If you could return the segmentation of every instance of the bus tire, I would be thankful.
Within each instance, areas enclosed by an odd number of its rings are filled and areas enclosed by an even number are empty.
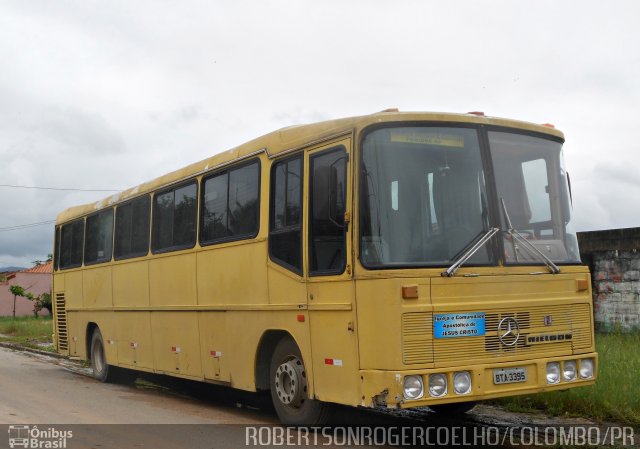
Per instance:
[[[473,409],[477,403],[476,401],[471,401],[467,402],[463,402],[444,404],[429,406],[430,409],[439,415],[448,415],[453,416],[465,414]]]
[[[104,342],[99,328],[96,328],[92,335],[90,351],[91,364],[94,378],[102,382],[110,382],[113,380],[113,376],[110,372],[110,367],[107,363],[105,351]]]
[[[322,425],[327,422],[329,414],[329,405],[320,401],[310,399],[308,395],[307,375],[303,360],[299,349],[295,342],[289,337],[284,337],[278,343],[273,354],[270,365],[270,389],[272,401],[277,414],[281,422],[286,425],[303,425],[307,426]]]

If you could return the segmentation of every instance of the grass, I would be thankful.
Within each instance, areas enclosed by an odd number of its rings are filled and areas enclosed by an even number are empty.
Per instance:
[[[51,343],[52,339],[53,325],[51,317],[41,317],[37,318],[31,316],[27,317],[0,317],[0,341],[16,342],[31,347],[35,347],[39,349],[47,349],[41,347],[38,343]]]
[[[562,392],[558,391],[502,399],[497,402],[509,411],[522,411],[541,410],[552,416],[579,416],[591,418],[601,422],[608,421],[640,426],[640,349],[640,332],[628,334],[617,333],[605,334],[596,334],[596,348],[599,355],[599,367],[598,378],[594,386],[576,388]]]

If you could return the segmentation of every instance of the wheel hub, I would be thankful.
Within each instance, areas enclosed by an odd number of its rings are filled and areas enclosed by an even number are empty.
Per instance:
[[[283,404],[294,407],[300,406],[304,400],[306,396],[307,387],[306,376],[302,362],[296,357],[281,364],[277,369],[275,373],[275,390],[279,399]]]

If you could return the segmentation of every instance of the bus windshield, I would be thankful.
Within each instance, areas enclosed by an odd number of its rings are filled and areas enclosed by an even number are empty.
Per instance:
[[[445,265],[488,229],[488,217],[484,174],[477,130],[470,128],[438,127],[399,127],[379,129],[369,133],[364,139],[362,149],[361,234],[361,261],[366,267]],[[489,247],[484,245],[468,262],[474,264],[486,264],[490,262]]]
[[[568,180],[562,165],[560,142],[516,133],[489,131],[488,138],[498,198],[490,198],[485,187],[486,175],[481,156],[478,129],[467,127],[408,126],[377,129],[367,134],[362,143],[361,194],[361,260],[364,266],[371,268],[414,266],[447,266],[494,226],[503,230],[503,251],[490,244],[484,245],[467,260],[466,265],[481,265],[496,264],[497,254],[504,254],[505,263],[544,264],[539,251],[555,263],[579,262],[576,235],[571,231]],[[493,202],[503,222],[490,224],[488,208]],[[513,238],[515,232],[535,247],[519,244]]]
[[[552,261],[561,263],[579,262],[579,254],[576,235],[571,226],[571,208],[567,176],[562,163],[561,142],[515,133],[490,131],[488,135],[492,161],[495,177],[503,230],[510,227],[533,244],[536,248]],[[534,252],[526,251],[526,245],[521,245],[508,233],[504,233],[505,260],[509,263],[534,263],[540,260]]]

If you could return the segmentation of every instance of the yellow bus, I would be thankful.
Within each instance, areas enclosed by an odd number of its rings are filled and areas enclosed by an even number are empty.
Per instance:
[[[281,422],[289,424],[320,424],[326,420],[332,403],[363,407],[411,408],[428,406],[439,412],[462,413],[479,400],[594,384],[598,363],[594,343],[590,273],[580,260],[576,236],[572,226],[570,189],[562,158],[563,134],[552,126],[490,117],[483,114],[417,113],[390,111],[282,129],[95,203],[68,209],[58,215],[55,228],[54,291],[55,339],[59,353],[91,361],[95,377],[105,382],[131,370],[159,373],[251,391],[269,391]]]

